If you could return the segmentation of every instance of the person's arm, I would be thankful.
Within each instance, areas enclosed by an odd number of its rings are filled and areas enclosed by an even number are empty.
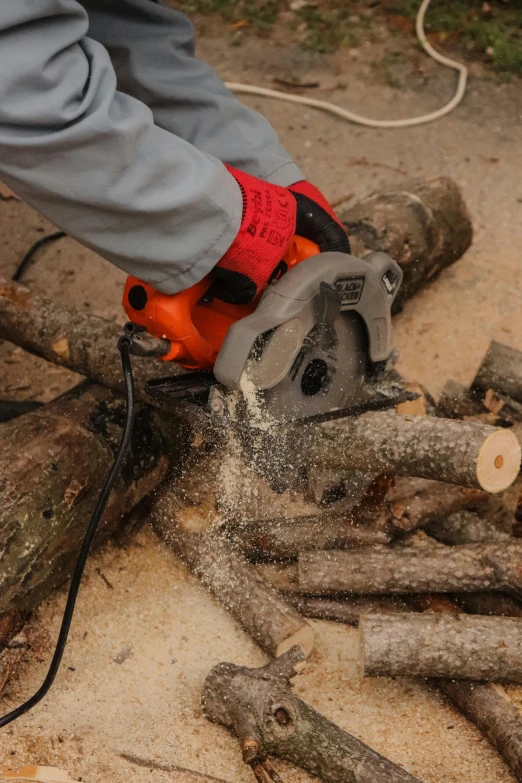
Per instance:
[[[110,53],[117,73],[119,89],[141,100],[149,106],[158,125],[192,143],[199,149],[242,171],[285,187],[305,178],[303,174],[279,141],[274,130],[265,118],[242,103],[226,88],[222,80],[210,66],[194,57],[194,33],[192,25],[185,15],[151,0],[82,0],[90,19],[89,35],[102,43]]]
[[[1,0],[0,5],[0,178],[48,219],[116,265],[167,293],[173,293],[198,281],[221,259],[236,237],[242,218],[242,198],[239,186],[220,161],[154,124],[150,110],[142,102],[117,90],[115,74],[106,49],[88,37],[88,16],[77,0]]]

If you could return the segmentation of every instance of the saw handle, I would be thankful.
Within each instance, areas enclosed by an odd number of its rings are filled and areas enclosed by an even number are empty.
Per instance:
[[[245,305],[228,304],[216,298],[209,298],[208,293],[214,281],[211,273],[196,284],[173,295],[164,294],[131,275],[127,279],[123,296],[123,307],[130,321],[146,328],[152,336],[169,340],[171,347],[170,351],[160,358],[164,361],[175,361],[188,369],[212,370],[229,327],[238,320],[250,314],[255,310],[263,292],[259,293],[252,302]],[[302,237],[295,235],[283,260],[289,270],[305,259],[320,253],[318,245]]]

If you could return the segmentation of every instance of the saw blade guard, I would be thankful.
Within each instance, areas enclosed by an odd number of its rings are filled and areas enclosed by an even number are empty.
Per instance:
[[[216,379],[231,389],[240,389],[245,376],[257,391],[273,389],[287,379],[303,351],[311,346],[326,360],[354,363],[352,376],[356,387],[361,374],[360,365],[363,352],[374,364],[387,361],[392,349],[391,307],[402,280],[402,271],[397,263],[385,253],[373,252],[361,259],[348,254],[329,252],[306,259],[266,289],[255,311],[230,327],[220,350],[214,369]],[[321,383],[321,366],[319,361],[312,365],[305,383]],[[339,342],[340,337],[344,350],[335,356],[334,344]],[[364,332],[365,344],[361,340],[361,328]]]

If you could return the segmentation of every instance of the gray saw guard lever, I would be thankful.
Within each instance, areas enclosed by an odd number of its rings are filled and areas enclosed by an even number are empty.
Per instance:
[[[243,373],[258,390],[272,388],[284,378],[290,370],[308,334],[318,325],[328,326],[335,308],[339,312],[352,311],[357,312],[366,326],[370,358],[373,363],[386,361],[392,351],[391,328],[391,306],[402,280],[402,270],[392,258],[383,252],[373,252],[360,259],[354,256],[337,252],[325,252],[302,261],[281,278],[267,287],[254,313],[234,323],[229,329],[215,364],[214,373],[219,382],[232,389],[239,389]],[[334,287],[338,295],[326,301],[325,297]]]

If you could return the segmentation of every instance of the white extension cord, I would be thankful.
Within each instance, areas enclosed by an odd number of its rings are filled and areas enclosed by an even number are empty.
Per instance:
[[[433,48],[426,38],[424,27],[424,19],[431,0],[422,0],[416,19],[416,35],[423,48],[429,56],[438,62],[457,71],[459,75],[457,89],[452,99],[444,106],[428,114],[412,118],[393,120],[378,120],[364,117],[326,101],[296,95],[261,87],[239,83],[227,82],[226,86],[233,92],[270,97],[323,110],[341,118],[360,125],[377,128],[401,128],[414,126],[434,121],[448,114],[461,102],[466,90],[468,70],[465,65],[442,55]]]

